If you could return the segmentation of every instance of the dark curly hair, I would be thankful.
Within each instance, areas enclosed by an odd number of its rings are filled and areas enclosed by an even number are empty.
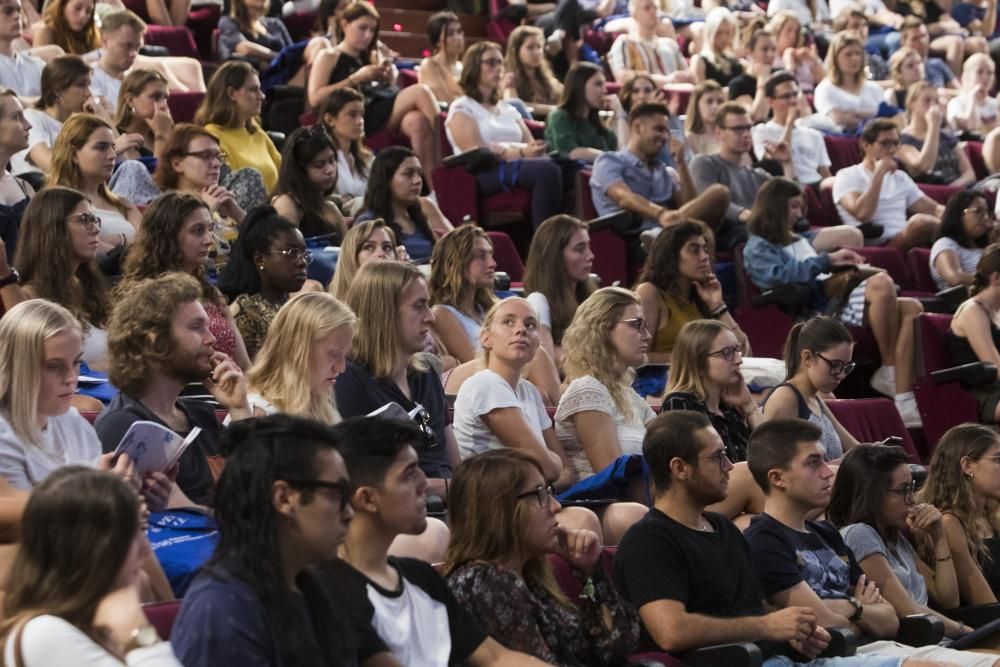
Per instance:
[[[714,235],[705,223],[692,219],[686,219],[665,228],[656,239],[648,256],[638,282],[649,282],[658,289],[686,300],[692,300],[704,316],[708,318],[708,310],[692,287],[690,295],[678,294],[678,279],[680,272],[680,254],[683,247],[690,239],[700,236],[705,237],[711,249],[714,245]]]

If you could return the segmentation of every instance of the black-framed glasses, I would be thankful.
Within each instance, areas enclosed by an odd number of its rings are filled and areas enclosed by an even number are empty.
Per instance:
[[[743,353],[743,348],[739,344],[734,346],[728,346],[712,352],[707,353],[705,357],[720,356],[727,362],[733,361],[738,352],[741,356]]]
[[[549,507],[553,498],[555,498],[556,493],[554,488],[550,485],[540,485],[530,491],[522,493],[516,496],[517,500],[534,497],[540,509],[545,509]]]
[[[221,162],[225,162],[227,158],[227,154],[223,151],[208,149],[192,152],[186,152],[182,154],[182,157],[194,157],[205,162],[209,162],[213,160],[218,160]]]
[[[846,363],[842,361],[829,359],[816,351],[811,351],[814,355],[824,361],[828,366],[831,375],[836,376],[845,377],[851,373],[856,367],[856,363],[852,361]]]
[[[426,448],[431,449],[437,447],[439,443],[430,420],[430,416],[426,408],[418,403],[416,408],[408,414],[418,426],[423,434]]]
[[[773,99],[784,100],[792,100],[797,99],[800,93],[798,90],[794,92],[789,92],[777,95],[775,95]]]
[[[313,259],[313,254],[310,250],[296,247],[283,249],[273,249],[266,251],[269,253],[280,253],[293,262],[296,263],[303,259],[307,265],[311,263]]]
[[[649,334],[649,331],[646,319],[642,317],[636,317],[634,318],[625,319],[620,322],[632,328],[637,332],[641,334],[644,333]]]
[[[340,511],[344,511],[349,503],[352,491],[352,486],[348,480],[344,479],[334,482],[319,480],[284,480],[291,486],[302,489],[322,489],[334,492],[338,494]]]
[[[917,490],[917,484],[915,480],[895,488],[890,488],[886,491],[897,495],[904,499],[910,498],[910,499],[914,498]]]
[[[92,213],[87,212],[68,217],[67,220],[73,222],[82,226],[87,232],[100,231],[102,226],[102,218]]]
[[[732,463],[724,450],[720,450],[714,454],[696,457],[702,459],[715,461],[721,472],[724,468],[726,463]]]
[[[491,67],[498,67],[503,64],[503,60],[500,58],[485,58],[480,62],[484,65]]]

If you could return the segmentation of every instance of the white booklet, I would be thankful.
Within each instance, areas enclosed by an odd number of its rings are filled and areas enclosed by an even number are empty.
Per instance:
[[[139,420],[133,423],[123,437],[115,451],[115,455],[128,454],[134,463],[136,471],[141,478],[147,471],[164,472],[171,468],[180,458],[189,445],[197,438],[201,431],[201,427],[193,427],[185,439],[157,422]]]

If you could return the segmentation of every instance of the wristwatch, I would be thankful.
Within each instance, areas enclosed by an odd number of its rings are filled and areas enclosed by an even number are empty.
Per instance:
[[[850,616],[848,620],[852,622],[856,622],[862,618],[864,608],[861,602],[855,597],[849,595],[848,601],[854,608],[854,613]]]
[[[15,269],[11,268],[10,273],[7,277],[0,279],[0,288],[19,283],[20,278],[19,274]]]
[[[129,640],[123,647],[126,655],[134,650],[151,647],[161,641],[154,626],[150,624],[140,626],[132,631]]]

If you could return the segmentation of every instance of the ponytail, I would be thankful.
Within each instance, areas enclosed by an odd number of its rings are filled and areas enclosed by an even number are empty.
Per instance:
[[[798,343],[802,329],[806,326],[804,322],[799,322],[792,326],[784,347],[783,357],[786,367],[786,381],[790,380],[798,370],[801,357]]]
[[[807,321],[795,324],[790,331],[784,350],[784,359],[786,366],[786,381],[791,379],[799,370],[801,361],[801,351],[808,350],[821,353],[839,344],[853,344],[854,340],[848,330],[839,320],[824,316],[816,316]]]

